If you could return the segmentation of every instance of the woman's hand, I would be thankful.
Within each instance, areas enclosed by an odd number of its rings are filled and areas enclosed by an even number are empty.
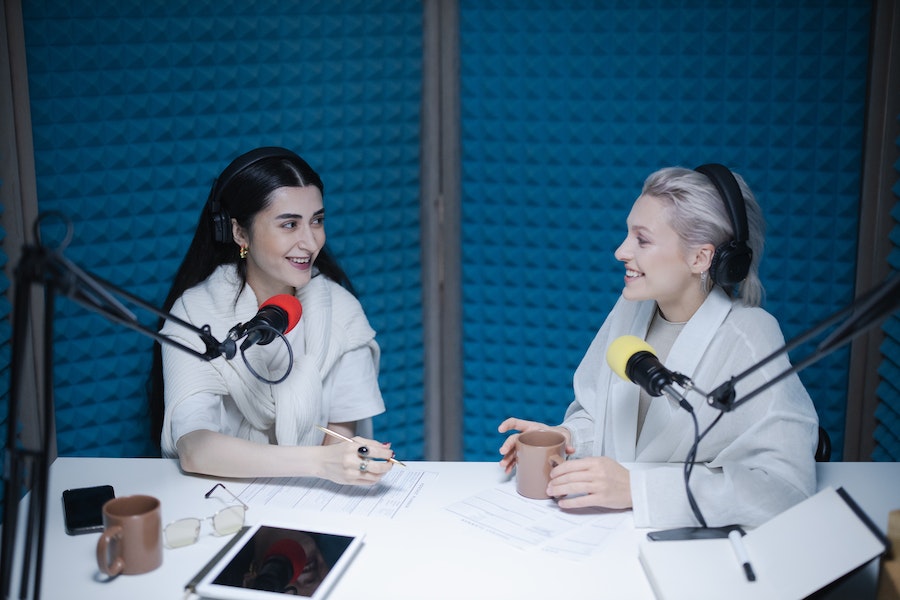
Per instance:
[[[510,431],[517,431],[524,433],[531,431],[545,430],[558,431],[564,435],[566,442],[566,455],[574,453],[574,449],[571,445],[571,434],[567,428],[560,426],[549,426],[542,423],[514,418],[508,418],[499,425],[498,430],[501,434]],[[510,473],[516,462],[516,441],[520,434],[516,433],[506,438],[499,451],[503,457],[500,462],[506,473]]]
[[[379,481],[384,474],[394,465],[386,460],[394,455],[390,445],[362,437],[353,437],[351,442],[342,441],[314,446],[290,446],[255,442],[208,430],[196,430],[181,436],[177,442],[180,464],[184,471],[221,477],[320,477],[342,484],[362,484],[371,485]],[[365,460],[359,453],[361,447],[366,447]]]
[[[393,457],[394,453],[390,448],[390,444],[384,444],[377,441],[357,436],[352,438],[354,442],[329,443],[321,446],[322,456],[321,472],[320,476],[340,484],[363,485],[372,485],[376,483],[392,468],[393,464],[387,460]]]
[[[558,505],[562,508],[570,509],[588,507],[601,507],[615,509],[631,508],[633,503],[631,495],[629,471],[616,461],[607,457],[590,457],[567,461],[553,468],[550,473],[550,481],[547,491],[548,495],[559,498]]]

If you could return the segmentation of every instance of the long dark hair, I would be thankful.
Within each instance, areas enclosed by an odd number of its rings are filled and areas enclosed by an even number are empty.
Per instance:
[[[266,147],[253,150],[235,158],[214,182],[200,215],[193,239],[176,273],[162,309],[168,312],[185,291],[205,280],[222,264],[234,264],[242,282],[234,301],[246,284],[246,262],[240,258],[238,247],[231,238],[231,218],[248,231],[251,227],[255,216],[269,205],[272,193],[278,188],[315,186],[324,194],[324,185],[319,175],[299,156],[287,149],[274,147]],[[152,440],[159,446],[165,408],[161,348],[160,344],[155,344],[148,388]],[[315,264],[320,274],[325,276],[356,294],[348,277],[326,246],[319,252]],[[159,328],[165,322],[161,318]]]

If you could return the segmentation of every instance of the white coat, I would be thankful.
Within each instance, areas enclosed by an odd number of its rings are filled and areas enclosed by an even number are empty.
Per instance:
[[[639,527],[675,527],[698,524],[686,498],[682,467],[694,439],[694,427],[689,413],[665,396],[653,399],[640,436],[636,441],[639,386],[619,378],[606,363],[606,351],[611,341],[625,334],[645,338],[657,305],[654,301],[633,302],[620,298],[600,329],[574,375],[575,400],[568,409],[563,425],[570,429],[577,456],[607,456],[621,463],[674,463],[652,468],[632,468],[630,474],[635,525]],[[701,441],[690,482],[691,489],[708,526],[732,524],[756,526],[812,494],[816,486],[814,453],[817,444],[818,420],[813,404],[798,376],[793,374],[724,416]],[[709,392],[785,345],[784,338],[776,319],[761,308],[746,307],[716,287],[676,338],[664,366],[691,378],[698,389]],[[737,400],[791,366],[784,355],[736,384]],[[697,415],[701,433],[719,413],[702,395],[692,391],[686,395]]]

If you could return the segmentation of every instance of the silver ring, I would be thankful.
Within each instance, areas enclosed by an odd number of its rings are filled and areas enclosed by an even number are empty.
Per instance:
[[[364,459],[360,462],[359,469],[361,471],[366,471],[368,467],[369,459]]]

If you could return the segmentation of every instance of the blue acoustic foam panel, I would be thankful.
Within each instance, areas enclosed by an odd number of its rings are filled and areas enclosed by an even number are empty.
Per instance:
[[[875,446],[872,459],[883,461],[900,461],[900,314],[895,313],[887,318],[882,328],[885,337],[880,348],[883,360],[879,368],[880,381],[877,390],[878,404],[876,414]],[[889,263],[895,273],[900,269],[900,202],[895,202],[891,215],[895,224],[890,234],[893,247],[889,257]],[[900,198],[900,177],[893,187],[895,198]],[[895,171],[900,174],[900,161],[895,166]],[[900,148],[900,138],[896,143]]]
[[[875,448],[871,459],[894,462],[900,460],[900,402],[897,401],[900,396],[900,366],[896,360],[900,353],[900,317],[894,316],[887,321],[883,328],[885,335],[881,348],[884,359],[878,371],[881,380],[877,389],[877,394],[880,401],[876,410]]]
[[[127,0],[103,0],[79,4],[57,1],[23,3],[40,211],[60,210],[74,221],[74,239],[66,254],[74,263],[160,307],[188,245],[212,181],[233,157],[256,146],[281,145],[295,149],[317,169],[325,182],[329,245],[353,281],[383,349],[380,381],[388,412],[375,420],[376,433],[409,459],[422,458],[422,334],[418,214],[419,106],[421,78],[421,6],[400,0],[313,1],[282,3],[267,1],[180,1],[157,4]],[[135,456],[156,452],[150,438],[145,383],[149,374],[152,342],[64,299],[59,302],[54,325],[59,452],[63,455]]]
[[[625,235],[625,218],[647,175],[663,166],[722,162],[742,174],[757,194],[769,223],[762,277],[768,291],[766,308],[778,318],[788,339],[849,303],[853,299],[870,10],[868,3],[803,1],[710,3],[651,1],[579,1],[552,4],[535,0],[462,0],[460,18],[462,115],[465,458],[495,461],[502,438],[495,429],[507,415],[558,424],[572,398],[571,375],[621,290],[623,271],[612,254]],[[801,374],[835,446],[835,459],[841,457],[848,376],[846,354],[837,354]]]
[[[872,455],[873,460],[894,461],[900,460],[900,361],[900,316],[894,315],[887,320],[883,326],[885,336],[881,349],[884,359],[879,369],[881,380],[876,391],[879,401],[876,411],[875,448]]]

